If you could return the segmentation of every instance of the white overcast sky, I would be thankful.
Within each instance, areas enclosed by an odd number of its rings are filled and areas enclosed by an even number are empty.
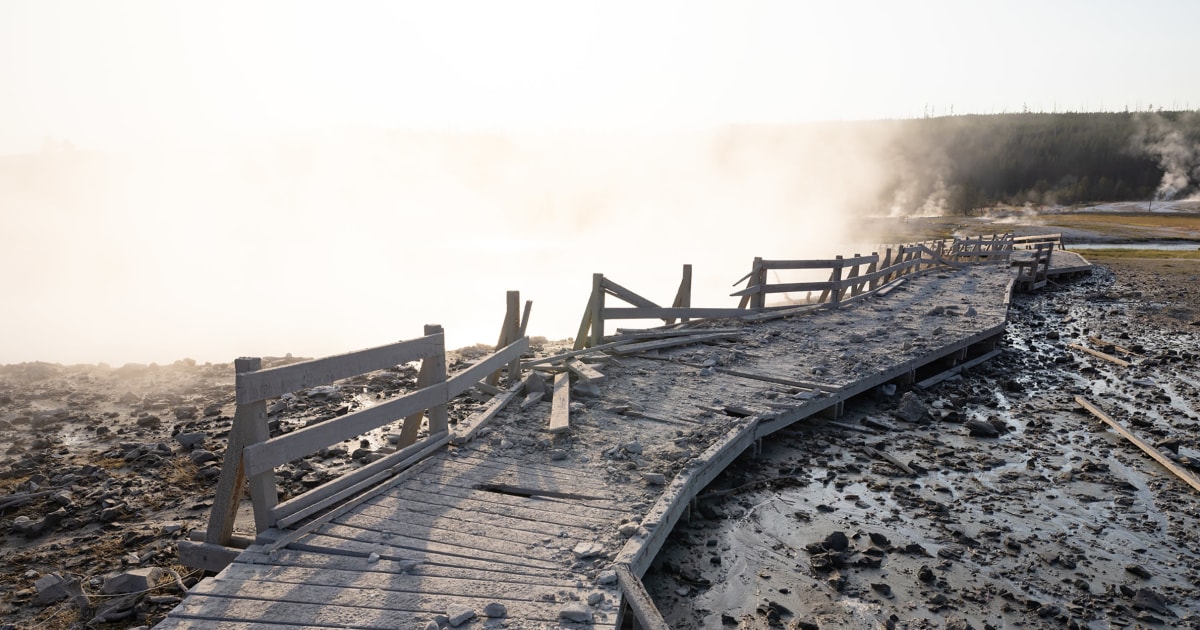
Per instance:
[[[1200,1],[1023,0],[999,2],[889,0],[758,2],[495,2],[220,2],[0,0],[0,154],[39,149],[46,138],[70,141],[82,148],[111,149],[153,142],[201,142],[246,134],[273,134],[350,125],[387,128],[662,129],[736,123],[773,123],[934,115],[1032,110],[1200,109],[1198,72]]]

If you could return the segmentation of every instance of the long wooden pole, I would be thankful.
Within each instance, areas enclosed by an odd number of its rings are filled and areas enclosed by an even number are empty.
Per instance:
[[[1200,492],[1200,479],[1171,460],[1155,448],[1126,429],[1107,414],[1082,396],[1075,395],[1075,401],[1111,427],[1117,432],[1161,464],[1194,489]]]

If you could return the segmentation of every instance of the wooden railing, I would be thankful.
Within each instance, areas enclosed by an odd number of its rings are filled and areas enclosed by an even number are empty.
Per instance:
[[[771,260],[755,259],[751,272],[736,283],[748,280],[748,287],[730,294],[742,298],[739,308],[749,308],[756,311],[766,310],[765,297],[770,294],[821,291],[817,298],[806,303],[819,305],[828,304],[834,306],[875,292],[906,275],[939,266],[955,266],[953,262],[925,244],[910,244],[897,247],[894,257],[892,248],[887,248],[883,257],[876,253],[866,256],[856,254],[848,259],[838,256],[833,259],[813,260]],[[817,270],[830,269],[828,280],[822,281],[771,284],[768,280],[771,270]]]
[[[229,562],[236,516],[247,480],[258,535],[273,528],[286,528],[323,511],[375,485],[451,442],[446,403],[473,387],[499,395],[494,385],[507,365],[510,385],[519,382],[520,356],[530,347],[525,332],[530,306],[527,302],[524,317],[519,313],[519,294],[509,291],[508,308],[496,351],[452,376],[447,376],[444,334],[440,326],[426,326],[423,337],[369,349],[263,370],[261,358],[240,358],[235,361],[236,410],[203,544],[190,548],[180,544],[181,559],[192,566],[214,570]],[[267,401],[287,394],[415,361],[421,361],[415,390],[386,402],[273,437],[268,429]],[[279,503],[275,469],[347,439],[357,437],[398,421],[402,422],[397,445],[398,450],[299,495]],[[428,434],[418,441],[419,429],[427,419]]]
[[[1013,235],[1009,234],[997,234],[967,238],[955,238],[947,253],[947,257],[956,262],[973,263],[1007,263],[1010,259],[1013,246]]]
[[[741,299],[736,308],[699,308],[690,306],[691,265],[684,265],[684,276],[672,307],[663,307],[598,273],[593,275],[593,287],[575,342],[575,350],[603,344],[605,322],[611,320],[658,319],[669,325],[678,320],[722,318],[741,318],[764,316],[768,313],[789,311],[800,306],[837,306],[881,291],[904,276],[937,267],[956,267],[959,263],[949,252],[958,251],[962,262],[978,262],[994,258],[1010,250],[1008,236],[980,239],[957,249],[953,246],[961,240],[932,241],[886,248],[882,258],[878,253],[816,260],[767,260],[755,257],[750,273],[735,282],[734,286],[747,282],[747,287],[730,294]],[[772,272],[783,270],[827,270],[829,274],[828,280],[771,284]],[[767,295],[818,291],[820,295],[803,303],[766,306]],[[611,296],[633,306],[609,307],[606,302]]]
[[[1053,245],[1058,249],[1064,249],[1061,232],[1054,234],[1049,234],[1035,235],[1016,237],[1012,238],[1014,248],[1027,250],[1034,249],[1037,244],[1048,243]]]

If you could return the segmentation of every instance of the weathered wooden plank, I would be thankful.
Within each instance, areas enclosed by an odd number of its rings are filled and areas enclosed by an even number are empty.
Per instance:
[[[369,349],[263,370],[237,374],[235,387],[237,402],[241,404],[278,397],[284,394],[354,376],[418,360],[444,352],[444,335],[438,334]]]
[[[1200,478],[1178,465],[1168,457],[1127,429],[1098,407],[1081,396],[1075,395],[1075,401],[1112,428],[1118,433],[1166,468],[1195,490],[1200,491]]]
[[[464,420],[459,422],[450,436],[450,443],[456,445],[465,444],[474,438],[478,431],[488,424],[493,419],[513,400],[523,387],[522,382],[512,384],[509,388],[493,398],[481,409]]]
[[[389,630],[418,627],[433,619],[434,614],[444,614],[447,610],[406,610],[387,607],[388,599],[382,596],[372,604],[370,591],[335,591],[331,589],[290,587],[272,595],[265,593],[255,599],[236,599],[215,595],[197,594],[189,597],[171,613],[175,618],[212,619],[217,615],[227,620],[275,623],[291,623],[294,627],[355,628]],[[536,622],[557,623],[559,606],[546,602],[511,602],[510,616]],[[486,602],[477,603],[481,612]],[[329,601],[347,604],[324,603]]]
[[[275,467],[310,454],[335,443],[358,436],[407,416],[417,411],[426,409],[449,400],[448,382],[435,384],[376,406],[303,428],[247,447],[243,457],[247,475],[270,471]]]
[[[914,384],[914,388],[921,389],[926,389],[939,383],[950,377],[988,361],[1004,352],[1004,348],[999,348],[985,354],[953,367],[934,376]]]
[[[277,506],[273,511],[273,525],[286,528],[334,504],[345,500],[369,488],[426,457],[449,442],[449,434],[443,433],[427,438],[341,476]]]
[[[603,473],[604,466],[557,465],[561,463],[553,460],[547,462],[507,455],[503,452],[457,452],[454,456],[440,459],[437,467],[430,470],[454,470],[463,468],[474,469],[487,469],[515,474],[522,478],[546,478],[561,482],[567,485],[592,486],[601,485],[596,476]]]
[[[602,285],[610,294],[629,303],[639,307],[656,308],[660,307],[658,304],[614,282],[610,279],[604,278]]]
[[[188,540],[181,540],[178,544],[178,552],[179,562],[185,566],[212,572],[219,572],[229,565],[244,550],[211,543],[195,542]]]
[[[395,593],[460,595],[467,598],[489,598],[509,600],[536,599],[567,589],[574,590],[573,583],[560,580],[542,584],[532,576],[520,576],[512,574],[481,572],[470,573],[470,578],[433,577],[403,570],[399,566],[392,572],[385,572],[374,569],[380,562],[365,564],[362,570],[344,570],[321,568],[241,564],[215,581],[235,584],[258,581],[279,585],[297,584],[335,588],[366,589]],[[212,593],[210,584],[205,591],[198,588],[198,592]]]
[[[733,308],[713,308],[695,307],[691,308],[643,307],[629,308],[621,307],[607,308],[602,309],[602,316],[606,319],[675,319],[684,318],[695,319],[734,318],[747,313],[745,310]]]
[[[452,398],[472,387],[487,374],[495,371],[512,361],[519,358],[529,347],[529,341],[527,337],[521,337],[498,351],[450,377],[446,383],[448,390],[448,398]]]
[[[617,563],[615,567],[620,587],[624,597],[624,602],[629,605],[641,628],[648,630],[671,630],[670,626],[664,620],[645,588],[640,578],[633,574],[628,563]]]
[[[543,539],[556,536],[581,537],[594,535],[594,531],[588,527],[577,525],[550,524],[536,520],[429,503],[407,502],[401,505],[388,506],[365,503],[356,507],[353,514],[375,518],[379,518],[400,523],[427,524],[457,531],[472,532],[482,528],[489,531],[494,530],[517,531],[539,536]],[[337,520],[341,522],[350,514],[340,516]]]
[[[862,256],[849,258],[796,260],[762,260],[763,267],[769,270],[791,270],[814,269],[829,269],[857,264],[866,264],[878,261],[878,255]]]
[[[1117,357],[1077,344],[1072,343],[1067,345],[1067,347],[1086,353],[1112,363],[1121,367],[1129,367],[1131,363]]]
[[[694,344],[740,337],[742,333],[703,333],[692,336],[682,337],[625,345],[612,349],[611,353],[623,355],[678,346]]]
[[[340,540],[335,549],[342,550],[364,549],[371,548],[382,555],[407,551],[418,551],[472,559],[515,564],[546,569],[561,568],[563,559],[569,556],[570,550],[523,544],[479,537],[450,530],[438,530],[436,536],[429,536],[430,530],[414,529],[404,534],[388,531],[380,531],[347,524],[331,523],[322,526],[311,536],[302,540],[310,545],[321,536],[327,541]]]
[[[462,484],[476,483],[505,484],[515,486],[539,487],[548,490],[561,489],[562,492],[572,492],[576,494],[584,494],[606,500],[612,497],[612,492],[605,490],[605,484],[597,479],[596,475],[603,473],[594,469],[572,473],[564,469],[555,470],[544,466],[537,466],[538,462],[531,461],[528,466],[505,464],[487,459],[460,458],[447,458],[438,471]]]
[[[576,359],[568,359],[564,361],[565,367],[579,378],[586,381],[596,383],[602,382],[606,378],[604,374],[592,367]]]
[[[436,535],[441,531],[454,532],[458,535],[477,537],[484,548],[490,548],[490,540],[496,539],[506,543],[544,547],[548,537],[544,531],[530,531],[526,522],[513,521],[522,527],[507,527],[497,522],[485,523],[465,521],[422,512],[389,510],[370,505],[362,505],[352,512],[335,519],[336,524],[347,525],[381,532],[406,534],[423,538]],[[580,533],[586,530],[575,530]]]
[[[826,392],[835,393],[841,390],[841,386],[829,385],[829,384],[757,374],[725,368],[714,367],[715,371],[732,376],[761,381]]]
[[[285,630],[298,627],[295,623],[283,623],[247,622],[215,620],[211,619],[189,619],[169,617],[162,620],[153,627],[157,630]]]
[[[544,497],[520,497],[482,490],[462,488],[452,485],[431,482],[424,484],[403,484],[380,497],[403,496],[407,487],[414,499],[424,502],[509,515],[519,515],[524,518],[544,519],[548,522],[587,527],[610,522],[614,515],[627,516],[627,511],[610,509],[594,505],[586,505],[576,501],[568,501]],[[378,498],[372,502],[384,506],[382,499]]]
[[[532,367],[549,363],[557,363],[572,357],[576,357],[589,354],[593,354],[620,346],[629,344],[634,342],[634,339],[621,339],[615,341],[602,344],[591,347],[573,350],[568,352],[550,356],[527,360],[522,362],[522,367],[528,369]]]
[[[570,389],[570,375],[566,373],[560,373],[555,376],[553,391],[552,407],[548,429],[550,433],[563,433],[570,430],[569,417]]]
[[[306,550],[284,548],[269,553],[246,553],[227,570],[227,575],[253,580],[255,574],[247,572],[259,568],[290,571],[307,568],[329,580],[337,580],[339,572],[367,580],[384,579],[393,581],[404,580],[404,576],[413,576],[418,580],[442,578],[454,580],[477,580],[482,577],[503,584],[515,582],[562,588],[575,585],[568,573],[552,573],[534,569],[511,571],[483,570],[469,567],[453,566],[408,560],[402,561],[354,555],[334,555]],[[320,583],[320,579],[313,579],[314,583]]]
[[[828,281],[815,281],[813,282],[788,283],[756,285],[731,293],[730,296],[737,297],[750,295],[808,291],[820,291],[831,290],[839,287],[834,282]]]

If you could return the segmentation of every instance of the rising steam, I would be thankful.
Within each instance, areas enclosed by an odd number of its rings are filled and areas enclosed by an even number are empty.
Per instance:
[[[451,346],[495,341],[501,322],[505,289],[517,289],[535,304],[529,333],[558,339],[574,335],[596,271],[652,299],[669,303],[684,263],[694,264],[694,303],[699,306],[734,306],[730,284],[748,270],[753,258],[823,257],[847,253],[855,236],[847,228],[858,214],[873,209],[888,176],[877,155],[887,139],[847,124],[788,128],[729,128],[718,131],[653,135],[418,133],[357,130],[185,149],[177,147],[122,155],[81,152],[57,144],[38,154],[0,157],[0,196],[8,241],[0,251],[0,265],[12,270],[0,323],[5,335],[0,363],[40,360],[71,362],[227,361],[237,356],[324,355],[416,336],[426,322],[444,325]]]
[[[1134,151],[1154,157],[1164,172],[1162,179],[1155,193],[1155,200],[1173,200],[1187,196],[1196,197],[1196,185],[1200,180],[1200,145],[1186,137],[1181,124],[1195,117],[1196,113],[1184,113],[1181,121],[1173,121],[1155,113],[1139,116],[1137,132],[1133,139]]]

